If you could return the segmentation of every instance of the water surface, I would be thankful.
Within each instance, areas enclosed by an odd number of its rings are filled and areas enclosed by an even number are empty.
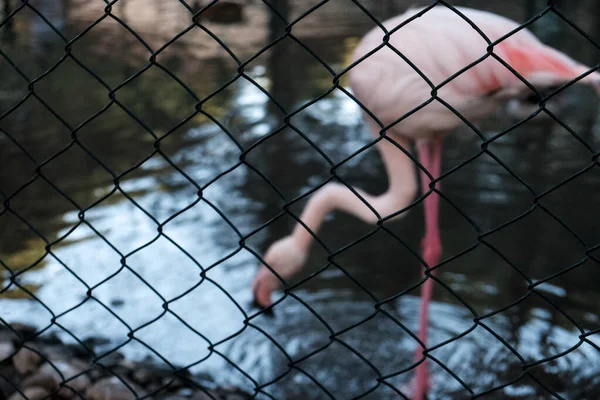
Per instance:
[[[419,288],[421,264],[415,256],[423,230],[420,205],[403,218],[378,231],[327,261],[326,249],[315,247],[299,279],[323,270],[276,306],[274,319],[261,315],[251,305],[250,283],[258,265],[257,257],[271,242],[289,233],[294,219],[280,212],[284,203],[323,183],[330,175],[328,162],[298,132],[318,146],[334,162],[340,162],[371,141],[355,103],[338,88],[292,117],[286,127],[284,110],[295,110],[330,89],[332,76],[306,49],[288,38],[244,66],[242,77],[233,58],[209,33],[217,35],[242,62],[284,31],[263,3],[246,6],[242,24],[222,25],[206,22],[177,39],[156,57],[156,65],[148,65],[150,51],[114,19],[105,18],[71,45],[71,56],[63,60],[65,42],[27,6],[1,30],[0,50],[19,68],[20,74],[4,58],[0,64],[0,191],[5,205],[0,214],[0,255],[4,278],[0,314],[2,320],[27,322],[58,332],[66,341],[101,336],[109,341],[99,352],[116,348],[135,358],[149,357],[179,366],[189,366],[207,383],[239,386],[250,391],[258,384],[274,383],[262,389],[276,398],[327,398],[349,398],[374,389],[366,398],[397,398],[390,386],[404,391],[412,373],[395,374],[411,366],[417,344],[407,331],[417,332]],[[454,374],[432,361],[432,392],[435,398],[468,398],[457,376],[477,394],[522,378],[486,398],[550,398],[543,386],[567,398],[594,398],[599,389],[597,344],[600,313],[596,282],[600,278],[594,248],[600,241],[597,229],[599,172],[591,157],[598,148],[597,99],[591,91],[573,86],[551,108],[582,140],[549,118],[538,117],[489,144],[489,149],[505,166],[484,153],[442,181],[441,227],[445,264],[438,270],[431,315],[430,344],[444,344],[430,354]],[[330,1],[294,26],[293,33],[336,71],[343,70],[359,37],[373,24],[352,2]],[[143,6],[133,1],[112,6],[114,13],[137,32],[154,52],[190,25],[190,13],[176,1]],[[104,13],[103,2],[30,1],[70,41]],[[531,28],[544,40],[591,66],[597,63],[598,50],[558,18],[549,14]],[[345,181],[373,193],[382,193],[388,184],[377,152],[372,147],[338,169]],[[332,252],[370,233],[374,228],[340,212],[329,217],[319,236]],[[449,170],[481,152],[481,139],[466,127],[445,142],[443,170]],[[488,9],[522,21],[544,6],[531,2],[488,2]],[[591,2],[580,1],[564,12],[596,39]],[[502,112],[479,125],[489,138],[516,122]],[[363,2],[379,18],[401,12],[406,5]],[[287,11],[293,19],[314,4],[302,0]],[[524,276],[540,284],[531,292]],[[299,214],[305,200],[289,209]],[[269,90],[279,107],[259,89]],[[253,146],[274,131],[280,132]]]

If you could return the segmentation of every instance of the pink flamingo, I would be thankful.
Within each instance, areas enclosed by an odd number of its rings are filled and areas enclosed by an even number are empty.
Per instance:
[[[534,93],[514,72],[518,73],[536,90],[555,88],[583,75],[580,81],[600,89],[600,75],[558,51],[543,44],[528,29],[520,29],[516,22],[491,13],[467,8],[438,6],[424,9],[412,9],[383,23],[388,32],[388,45],[383,45],[387,35],[379,27],[372,30],[358,44],[349,73],[354,96],[369,111],[363,114],[374,137],[385,136],[377,145],[386,167],[389,181],[389,189],[377,197],[354,188],[362,200],[343,184],[329,183],[312,195],[299,219],[313,232],[317,232],[325,216],[333,210],[343,210],[371,224],[410,205],[417,191],[417,182],[414,170],[415,163],[404,153],[409,151],[410,141],[415,141],[421,170],[421,186],[424,197],[425,233],[422,243],[423,260],[428,267],[438,265],[441,254],[441,244],[438,226],[438,195],[433,189],[439,190],[439,183],[434,180],[441,175],[442,138],[463,123],[457,112],[472,123],[493,112],[509,99],[524,99]],[[296,274],[303,266],[314,237],[303,226],[297,223],[291,235],[274,242],[264,255],[264,261],[284,280]],[[263,307],[271,306],[271,293],[283,284],[264,264],[259,270],[253,283],[253,291],[257,303]],[[421,305],[418,337],[425,349],[427,341],[428,309],[433,287],[432,279],[427,279],[421,286]],[[417,348],[417,360],[424,360],[417,367],[412,399],[424,399],[428,389],[428,371],[422,348]],[[490,55],[481,60],[491,48],[493,42],[493,52],[502,62]],[[365,205],[366,200],[378,215]],[[399,120],[403,116],[414,111],[409,117]],[[402,217],[406,213],[401,213],[393,218]],[[435,100],[428,102],[436,94]]]

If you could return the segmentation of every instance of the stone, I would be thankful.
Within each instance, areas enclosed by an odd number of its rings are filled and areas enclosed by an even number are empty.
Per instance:
[[[99,359],[97,360],[97,364],[99,364],[107,368],[111,368],[111,369],[120,365],[123,363],[124,357],[121,353],[115,352],[113,352],[103,356]]]
[[[190,388],[183,388],[177,391],[177,395],[181,397],[188,398],[192,396],[194,392],[194,390]]]
[[[251,398],[250,397],[246,395],[242,395],[241,393],[230,393],[222,397],[223,400],[245,400],[249,398]]]
[[[16,370],[22,375],[26,375],[31,373],[36,370],[42,361],[42,357],[34,351],[28,348],[22,347],[13,357],[13,364]],[[36,347],[29,344],[28,345],[29,347],[34,348]]]
[[[6,363],[0,364],[0,399],[6,399],[16,391],[15,387],[20,387],[21,378],[17,372],[12,364]]]
[[[144,385],[148,384],[151,382],[163,381],[163,384],[173,379],[174,374],[173,369],[162,368],[160,367],[150,365],[146,367],[140,366],[134,369],[133,375],[133,379],[138,383]]]
[[[77,396],[77,393],[83,395],[91,383],[91,379],[87,373],[80,375],[83,371],[89,370],[89,365],[81,360],[75,359],[64,364],[69,365],[65,370],[59,365],[56,366],[61,372],[67,381],[75,375],[79,375],[73,379],[69,380],[66,384],[69,388],[64,388],[59,391],[59,395],[68,399],[79,398],[82,396]]]
[[[135,392],[137,396],[119,379],[114,376],[102,379],[92,385],[86,392],[86,400],[132,400],[142,396],[142,390],[135,384],[128,382],[127,383]]]
[[[109,372],[104,368],[98,365],[96,365],[89,371],[89,375],[92,380],[92,381],[96,381],[106,377],[111,376]]]
[[[50,362],[71,360],[74,356],[71,350],[68,346],[52,345],[40,345],[40,351],[46,360],[50,361]]]
[[[23,324],[19,323],[14,323],[9,326],[21,336],[19,339],[24,340],[22,339],[27,339],[33,336],[37,331],[36,329],[28,325]]]
[[[20,391],[24,394],[23,395],[18,392],[16,392],[9,397],[8,400],[40,400],[46,398],[50,393],[49,391],[43,388],[37,387],[29,387]]]
[[[9,342],[13,344],[17,343],[19,338],[17,334],[9,329],[0,325],[0,342]]]
[[[118,365],[130,370],[134,370],[138,368],[138,364],[134,362],[123,357],[119,360]]]
[[[243,13],[243,5],[233,1],[221,0],[213,4],[203,12],[199,17],[203,20],[215,23],[226,24],[231,24],[243,22],[244,18]]]
[[[166,386],[168,385],[171,390],[176,390],[185,387],[185,382],[179,377],[173,377],[172,373],[171,376],[164,377],[160,382],[161,386]]]
[[[26,342],[20,347],[19,337],[8,328],[0,326],[0,395],[0,400],[38,400],[52,398],[70,400],[84,398],[92,400],[120,400],[135,399],[145,396],[159,399],[178,400],[234,400],[251,398],[236,388],[221,388],[204,392],[195,385],[192,390],[189,382],[198,379],[209,381],[210,377],[199,374],[192,375],[189,371],[179,371],[175,376],[173,368],[161,363],[150,357],[141,361],[126,360],[121,353],[113,352],[98,359],[94,365],[90,365],[94,356],[84,344],[64,344],[55,336],[43,336]],[[35,335],[35,329],[17,324],[15,328],[22,337]],[[126,380],[126,386],[115,374]]]
[[[194,393],[190,399],[193,400],[208,400],[219,399],[219,397],[214,396],[211,392],[211,395],[214,397],[209,396],[209,395],[202,391],[196,391],[198,392]]]
[[[125,300],[121,298],[115,298],[110,301],[110,305],[113,307],[120,307],[124,305],[125,304]]]
[[[5,361],[10,357],[12,356],[15,351],[15,347],[13,343],[8,341],[2,341],[4,342],[0,342],[0,362],[4,362]]]
[[[239,400],[237,399],[244,400],[250,398],[250,396],[244,396],[236,397],[242,392],[226,392],[219,389],[214,390],[209,390],[206,392],[202,390],[196,390],[190,398],[190,400]]]
[[[40,387],[50,391],[56,390],[63,381],[58,371],[62,374],[65,380],[69,380],[64,384],[70,388],[63,388],[59,391],[60,397],[71,398],[77,396],[73,391],[83,393],[90,383],[90,378],[86,375],[80,375],[70,381],[69,379],[85,370],[87,365],[79,360],[74,359],[70,361],[56,361],[51,364],[47,362],[42,365],[39,370],[23,381],[23,387]]]
[[[102,337],[88,337],[82,341],[84,345],[93,350],[96,350],[96,348],[104,346],[110,344],[110,340],[107,339]]]
[[[221,389],[217,389],[214,395],[216,398],[226,400],[245,400],[251,397],[239,389],[235,388],[223,388]]]

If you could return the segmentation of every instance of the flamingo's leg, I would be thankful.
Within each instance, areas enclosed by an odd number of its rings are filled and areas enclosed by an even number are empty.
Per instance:
[[[421,244],[422,248],[423,259],[429,268],[438,265],[441,254],[441,242],[438,222],[439,216],[439,196],[433,191],[424,201],[425,234]],[[436,180],[441,174],[442,141],[439,139],[418,144],[418,149],[420,162]],[[433,289],[433,279],[427,279],[421,287],[421,305],[418,337],[425,346],[427,343],[428,311]],[[429,387],[429,376],[427,359],[416,368],[415,394],[413,398],[417,400],[424,400]],[[421,171],[422,194],[429,193],[431,179],[425,173]],[[418,348],[416,356],[419,361],[422,357],[422,349]],[[439,189],[439,182],[435,187]]]

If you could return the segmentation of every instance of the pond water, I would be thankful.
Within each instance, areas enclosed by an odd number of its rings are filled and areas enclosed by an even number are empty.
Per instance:
[[[194,28],[160,52],[151,66],[147,58],[190,24],[190,13],[179,2],[131,2],[113,5],[113,13],[145,39],[148,49],[115,19],[106,17],[71,44],[71,56],[65,57],[65,42],[28,6],[0,29],[0,194],[5,205],[0,210],[1,319],[7,322],[22,321],[57,333],[66,340],[104,337],[99,354],[116,348],[133,358],[154,357],[157,361],[190,368],[205,385],[237,385],[249,391],[273,381],[257,398],[351,398],[375,389],[364,397],[375,399],[398,398],[391,386],[403,391],[413,373],[396,374],[412,365],[417,344],[405,329],[417,332],[419,297],[420,263],[408,248],[416,250],[423,232],[421,207],[387,226],[397,238],[381,230],[336,255],[328,266],[326,250],[315,247],[299,279],[323,269],[275,307],[273,318],[252,307],[250,284],[259,263],[253,252],[261,255],[270,243],[291,231],[293,218],[280,212],[284,204],[329,178],[329,164],[297,131],[301,132],[337,163],[371,141],[355,103],[338,89],[291,117],[292,129],[284,124],[285,115],[259,88],[268,90],[284,110],[295,110],[330,89],[332,76],[307,50],[288,38],[245,65],[241,77],[231,56],[209,34],[217,35],[243,63],[282,32],[282,26],[261,1],[244,7],[244,21],[230,26],[206,22],[206,30]],[[597,398],[600,394],[599,361],[600,317],[597,258],[600,172],[592,160],[593,153],[561,125],[542,115],[493,142],[488,149],[532,189],[528,189],[493,158],[483,154],[442,181],[441,228],[444,264],[438,271],[430,317],[430,345],[444,344],[431,352],[432,398],[470,398],[469,394],[441,363],[477,393],[508,384],[484,397],[503,399],[551,398],[544,386],[567,398]],[[331,1],[301,20],[292,32],[336,71],[343,70],[357,41],[373,24],[352,2]],[[551,109],[596,152],[600,143],[597,96],[585,88],[571,87]],[[70,41],[104,14],[104,2],[64,1],[29,1]],[[541,38],[591,66],[598,62],[599,50],[554,15],[547,15],[531,27]],[[382,193],[388,183],[376,149],[371,149],[345,163],[339,171],[347,182],[373,193]],[[339,249],[371,232],[374,228],[339,212],[329,217],[319,235],[331,250]],[[481,139],[466,128],[445,140],[444,172],[479,154]],[[594,38],[600,38],[592,2],[580,1],[563,11]],[[489,2],[486,8],[521,21],[543,8],[543,2]],[[490,137],[516,122],[504,112],[481,123],[481,130]],[[394,15],[407,7],[399,2],[362,2],[379,18]],[[284,11],[293,19],[317,3],[299,0]],[[523,275],[540,284],[531,292]],[[194,96],[206,100],[198,113]],[[289,210],[299,214],[304,200]],[[490,234],[479,240],[477,228]],[[285,127],[255,147],[254,143]]]

